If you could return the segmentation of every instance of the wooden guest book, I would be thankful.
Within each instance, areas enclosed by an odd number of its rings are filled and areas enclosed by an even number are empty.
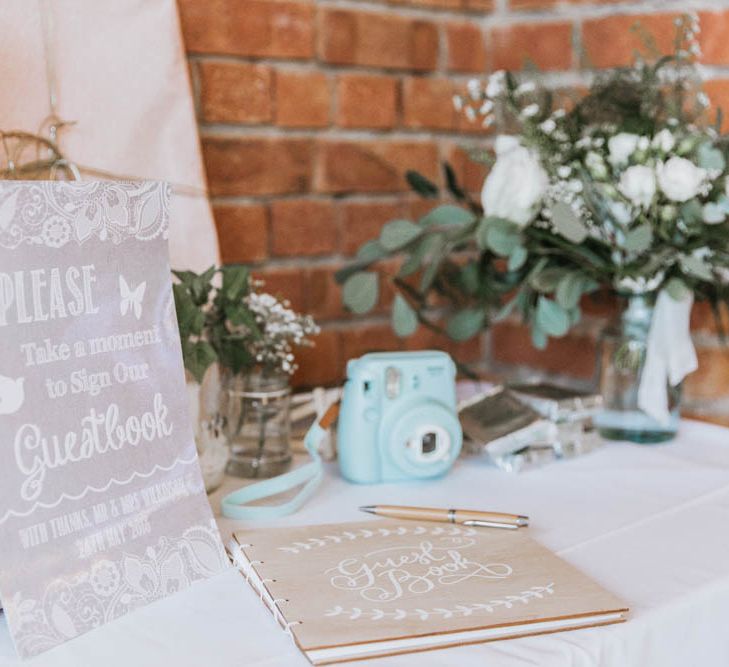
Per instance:
[[[557,556],[530,538],[525,530],[504,530],[410,521],[378,521],[237,532],[229,548],[236,564],[276,618],[311,662],[317,665],[608,624],[625,621],[628,610],[625,604]]]

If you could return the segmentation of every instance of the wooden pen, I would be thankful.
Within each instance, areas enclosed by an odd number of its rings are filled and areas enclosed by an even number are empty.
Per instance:
[[[380,516],[397,519],[427,521],[442,522],[460,524],[465,526],[488,527],[515,529],[528,526],[529,518],[526,516],[486,511],[399,506],[383,505],[373,505],[358,508],[362,511]]]

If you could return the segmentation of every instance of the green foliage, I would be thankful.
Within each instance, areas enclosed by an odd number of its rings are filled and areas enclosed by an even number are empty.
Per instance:
[[[729,136],[720,136],[721,112],[710,129],[694,60],[697,30],[694,17],[677,17],[674,53],[664,56],[654,50],[650,36],[638,30],[647,50],[632,66],[596,72],[588,93],[562,109],[553,109],[554,95],[522,74],[493,73],[487,85],[469,89],[458,101],[479,120],[503,122],[505,133],[517,137],[522,150],[511,179],[506,177],[490,192],[503,197],[496,216],[484,210],[460,182],[452,166],[444,163],[439,180],[411,171],[405,179],[418,196],[433,201],[433,209],[418,220],[394,220],[383,227],[380,236],[363,245],[352,263],[337,273],[346,306],[356,314],[372,310],[384,285],[395,290],[391,321],[398,336],[410,335],[422,324],[460,341],[476,335],[492,322],[518,316],[531,327],[533,345],[544,349],[550,337],[564,336],[581,318],[580,302],[598,288],[618,294],[665,289],[676,298],[690,291],[716,308],[729,301],[729,200],[724,187],[729,175]],[[681,158],[671,178],[675,194],[667,193],[662,178],[672,157]],[[617,158],[610,145],[613,138],[633,146]],[[392,276],[373,269],[381,259],[397,266]],[[487,150],[471,150],[472,159],[485,163],[493,162]],[[530,207],[529,194],[539,182],[548,184]],[[701,172],[699,185],[687,196],[692,170]],[[541,178],[530,176],[529,160],[541,168]],[[512,199],[516,200],[514,216],[507,215]]]
[[[357,272],[346,279],[343,286],[342,294],[345,305],[354,313],[359,314],[363,314],[370,311],[376,304],[378,296],[378,277],[376,273],[370,272]]]
[[[209,366],[216,362],[235,373],[239,373],[254,362],[246,346],[246,340],[261,338],[261,333],[254,316],[245,304],[244,299],[250,292],[250,275],[247,267],[234,265],[217,269],[214,265],[200,275],[190,271],[172,271],[179,282],[173,285],[173,291],[185,367],[199,383]],[[216,290],[213,283],[218,273],[220,277],[220,288]]]
[[[401,294],[396,294],[392,310],[392,325],[396,334],[401,337],[406,337],[414,333],[418,325],[418,319],[416,313]]]

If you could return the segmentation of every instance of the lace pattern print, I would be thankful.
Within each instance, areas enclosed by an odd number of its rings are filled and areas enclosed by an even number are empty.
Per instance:
[[[155,182],[42,182],[34,183],[5,184],[0,195],[0,248],[13,249],[24,243],[41,245],[51,248],[61,248],[70,243],[83,244],[92,238],[117,244],[128,238],[144,240],[167,236],[167,217],[165,213],[171,193],[169,185],[162,188]]]
[[[119,617],[136,608],[186,588],[194,581],[217,574],[228,565],[219,545],[217,530],[213,524],[210,528],[201,526],[188,529],[177,539],[161,537],[156,546],[148,547],[143,558],[125,553],[120,561],[105,559],[97,560],[90,569],[70,578],[57,579],[50,584],[41,599],[26,598],[19,592],[6,604],[7,611],[16,617],[16,642],[22,655],[34,655]]]

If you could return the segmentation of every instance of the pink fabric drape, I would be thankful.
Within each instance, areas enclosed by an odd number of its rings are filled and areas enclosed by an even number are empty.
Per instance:
[[[60,134],[60,146],[69,159],[80,164],[134,178],[167,180],[177,186],[173,197],[170,237],[171,265],[176,268],[204,269],[218,259],[217,243],[209,202],[204,194],[205,184],[194,110],[175,0],[116,0],[107,3],[94,0],[3,0],[0,4],[0,128],[36,131],[50,111],[42,13],[50,11],[49,54],[56,81],[58,116],[77,123]]]

